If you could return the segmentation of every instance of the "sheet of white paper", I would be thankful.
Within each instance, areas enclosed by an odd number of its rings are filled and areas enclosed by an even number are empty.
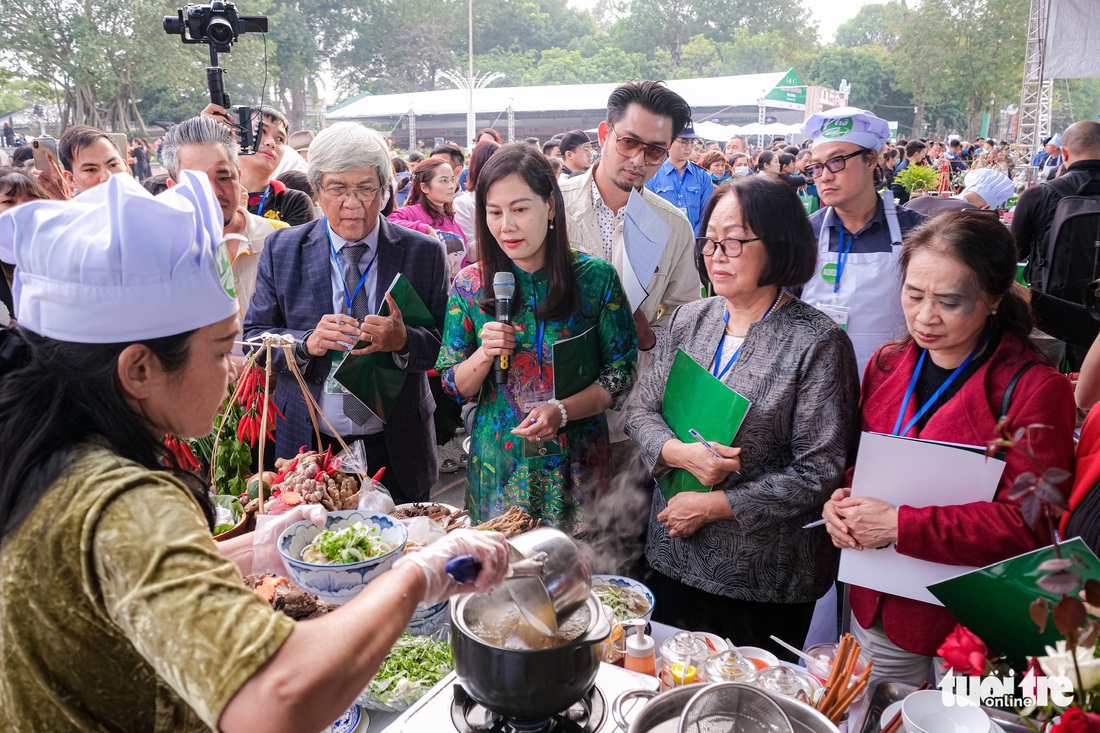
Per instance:
[[[627,262],[633,268],[637,281],[647,289],[671,235],[671,227],[656,214],[637,190],[633,189],[630,194],[626,208],[623,233],[624,239],[624,279]],[[637,306],[632,300],[632,305]]]
[[[624,248],[624,258],[622,284],[632,312],[640,308],[643,302],[648,295],[646,288],[640,282],[630,256],[629,249]]]
[[[927,507],[953,505],[992,500],[1004,469],[1004,461],[985,457],[982,453],[944,444],[863,432],[853,476],[852,496],[872,496],[895,506]],[[970,567],[935,563],[900,555],[893,545],[886,549],[842,550],[839,574],[839,581],[943,606],[928,590],[927,586],[974,569]]]

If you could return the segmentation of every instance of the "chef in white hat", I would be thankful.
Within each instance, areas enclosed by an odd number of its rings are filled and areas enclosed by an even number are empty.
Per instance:
[[[16,263],[16,330],[0,330],[0,644],[0,702],[5,730],[220,731],[317,731],[336,720],[363,691],[420,603],[438,603],[461,589],[485,590],[504,578],[508,548],[501,535],[466,531],[400,560],[352,601],[322,618],[297,623],[277,612],[241,581],[251,569],[250,552],[235,552],[236,565],[224,556],[227,543],[213,542],[211,502],[198,476],[180,470],[163,443],[166,434],[187,438],[208,435],[236,371],[229,355],[237,333],[237,306],[222,229],[222,213],[205,174],[182,170],[178,185],[154,199],[131,176],[115,176],[70,202],[30,202],[0,215],[0,254]],[[445,574],[445,563],[459,555],[474,555],[483,565],[475,583],[461,587]],[[236,542],[257,550],[247,537]]]
[[[877,163],[879,150],[889,138],[889,124],[870,112],[848,106],[814,114],[802,126],[802,134],[813,141],[811,162],[804,171],[814,179],[824,208],[809,216],[818,244],[818,258],[815,276],[803,287],[801,298],[833,318],[851,337],[862,377],[868,359],[880,344],[905,334],[905,322],[900,301],[900,273],[897,264],[904,232],[926,220],[923,215],[895,206],[892,196],[880,197],[881,177]]]
[[[930,217],[953,210],[998,210],[1015,193],[1015,187],[1011,179],[1004,173],[994,169],[984,168],[969,170],[964,177],[964,189],[958,195],[949,197],[933,196],[921,196],[911,200],[905,205],[909,210],[917,211]]]

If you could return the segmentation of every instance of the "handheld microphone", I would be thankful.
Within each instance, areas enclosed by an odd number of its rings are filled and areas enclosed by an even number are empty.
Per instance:
[[[493,289],[496,306],[496,321],[502,323],[511,325],[511,304],[515,289],[515,276],[510,272],[497,272],[494,277]],[[492,370],[495,385],[506,384],[508,380],[508,373],[510,366],[510,355],[501,355],[493,363]]]

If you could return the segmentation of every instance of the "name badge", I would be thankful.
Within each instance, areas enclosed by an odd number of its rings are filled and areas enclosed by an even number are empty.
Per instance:
[[[846,330],[847,328],[850,311],[849,307],[837,304],[828,304],[818,303],[813,306],[824,314],[831,318],[840,328]]]

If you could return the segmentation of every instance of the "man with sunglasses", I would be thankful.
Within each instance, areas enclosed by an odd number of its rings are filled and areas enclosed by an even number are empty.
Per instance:
[[[611,262],[623,277],[623,228],[630,192],[637,190],[651,210],[670,227],[671,233],[647,290],[648,295],[640,305],[634,304],[639,351],[638,377],[651,361],[648,354],[664,336],[666,323],[677,306],[700,298],[700,282],[694,259],[694,230],[682,211],[644,187],[669,156],[669,149],[690,121],[691,108],[683,98],[658,81],[633,81],[618,86],[609,97],[606,120],[597,127],[602,155],[585,174],[574,177],[560,184],[568,218],[569,246]],[[608,412],[613,469],[622,473],[636,460],[633,449],[623,430],[623,418],[619,412]],[[617,530],[623,537],[632,530]]]
[[[890,138],[888,123],[867,111],[856,108],[839,108],[812,115],[802,126],[803,135],[813,141],[812,158],[805,171],[814,179],[823,208],[809,218],[819,247],[815,276],[802,288],[801,298],[831,317],[845,329],[854,346],[861,377],[869,358],[880,344],[904,334],[905,323],[900,296],[900,272],[897,265],[904,232],[927,220],[924,215],[896,206],[892,196],[879,197],[878,151]]]
[[[702,141],[693,128],[693,124],[690,120],[687,126],[669,149],[667,161],[661,165],[654,176],[645,184],[645,188],[655,193],[685,214],[691,224],[693,231],[697,230],[713,188],[709,173],[694,163],[697,150],[696,145]]]

